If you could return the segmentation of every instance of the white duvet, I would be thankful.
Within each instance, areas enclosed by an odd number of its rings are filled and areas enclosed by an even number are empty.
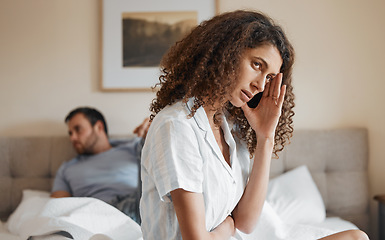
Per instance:
[[[10,217],[7,223],[0,227],[0,240],[26,240],[32,236],[36,236],[32,239],[57,240],[62,239],[91,240],[135,240],[142,239],[140,226],[127,216],[115,208],[99,200],[92,198],[67,198],[53,199],[49,198],[49,193],[31,190],[24,190],[22,201],[16,210]],[[270,181],[266,200],[258,224],[254,232],[248,235],[238,232],[232,239],[247,240],[309,240],[321,238],[336,232],[351,229],[358,229],[354,224],[338,218],[326,218],[326,210],[320,194],[306,166],[301,166],[275,178]]]
[[[253,240],[257,239],[268,240],[312,240],[321,238],[340,231],[352,229],[358,229],[355,225],[339,218],[326,218],[323,222],[316,224],[311,224],[287,223],[282,221],[282,220],[268,202],[265,202],[258,224],[254,232],[248,235],[237,231],[237,235],[232,239]],[[330,229],[330,223],[334,226]]]
[[[16,239],[18,238],[10,238],[16,236],[20,239],[27,239],[32,236],[40,236],[36,239],[60,239],[101,240],[120,239],[135,240],[142,239],[140,226],[130,218],[115,208],[95,198],[59,198],[57,199],[49,198],[48,193],[29,190],[24,190],[23,195],[23,200],[16,210],[10,217],[5,226],[9,233],[9,238],[5,238],[6,234],[0,235],[0,239]]]
[[[3,231],[0,231],[0,239],[5,240],[25,240],[32,236],[36,236],[33,239],[55,240],[64,239],[97,240],[135,240],[142,239],[140,226],[130,218],[113,207],[99,200],[92,198],[68,198],[52,199],[43,193],[30,190],[25,190],[22,202],[11,216],[6,224],[2,224]],[[300,224],[294,224],[284,223],[269,204],[266,201],[257,228],[253,233],[248,235],[238,232],[233,239],[252,240],[250,239],[287,240],[316,239],[333,233],[339,230],[343,230],[356,228],[353,224],[336,218],[332,222],[336,229],[333,230],[322,227],[322,223],[315,226]]]

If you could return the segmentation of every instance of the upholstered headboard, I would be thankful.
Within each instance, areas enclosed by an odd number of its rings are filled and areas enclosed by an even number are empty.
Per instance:
[[[271,170],[271,178],[301,165],[307,165],[320,191],[324,201],[328,216],[338,216],[354,223],[361,229],[367,232],[370,230],[368,179],[368,141],[367,130],[362,128],[351,128],[347,129],[319,130],[296,130],[289,146],[280,154],[279,159],[273,160]]]
[[[75,152],[67,136],[55,136],[53,137],[0,137],[0,218],[4,221],[16,207],[20,203],[23,189],[33,189],[50,191],[55,174],[57,170],[62,162],[70,159],[75,156]]]
[[[362,229],[367,231],[369,226],[369,218],[368,207],[369,203],[367,170],[368,156],[368,141],[366,129],[339,129],[335,130],[299,130],[295,131],[291,144],[280,154],[280,158],[272,161],[271,177],[273,177],[306,163],[324,199],[328,215],[339,216],[353,222]],[[56,172],[62,162],[71,159],[75,154],[67,136],[56,136],[52,137],[0,137],[0,218],[4,221],[20,202],[23,189],[35,189],[49,191]]]

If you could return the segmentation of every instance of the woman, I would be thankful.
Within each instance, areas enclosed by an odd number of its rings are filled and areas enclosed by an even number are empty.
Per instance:
[[[151,105],[152,115],[152,122],[142,154],[142,191],[141,208],[143,239],[228,239],[235,233],[235,229],[248,233],[252,232],[258,220],[265,198],[269,177],[271,156],[281,151],[292,135],[292,122],[294,102],[291,81],[291,76],[294,59],[294,51],[281,28],[274,24],[272,20],[260,13],[248,11],[236,11],[219,15],[201,24],[182,40],[172,47],[162,60],[161,64],[160,89]],[[348,231],[325,239],[358,239],[366,235],[359,231]],[[264,92],[257,108],[250,108],[247,104],[256,94]]]

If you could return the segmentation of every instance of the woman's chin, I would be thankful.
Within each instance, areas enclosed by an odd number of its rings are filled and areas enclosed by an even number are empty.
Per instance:
[[[238,108],[242,107],[248,103],[240,100],[237,101],[230,101],[231,104],[236,107],[240,107]]]

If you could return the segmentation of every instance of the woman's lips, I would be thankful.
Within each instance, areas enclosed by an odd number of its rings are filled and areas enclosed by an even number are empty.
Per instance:
[[[242,94],[243,101],[244,99],[245,101],[246,102],[250,101],[253,97],[253,94],[246,90],[241,90]]]

